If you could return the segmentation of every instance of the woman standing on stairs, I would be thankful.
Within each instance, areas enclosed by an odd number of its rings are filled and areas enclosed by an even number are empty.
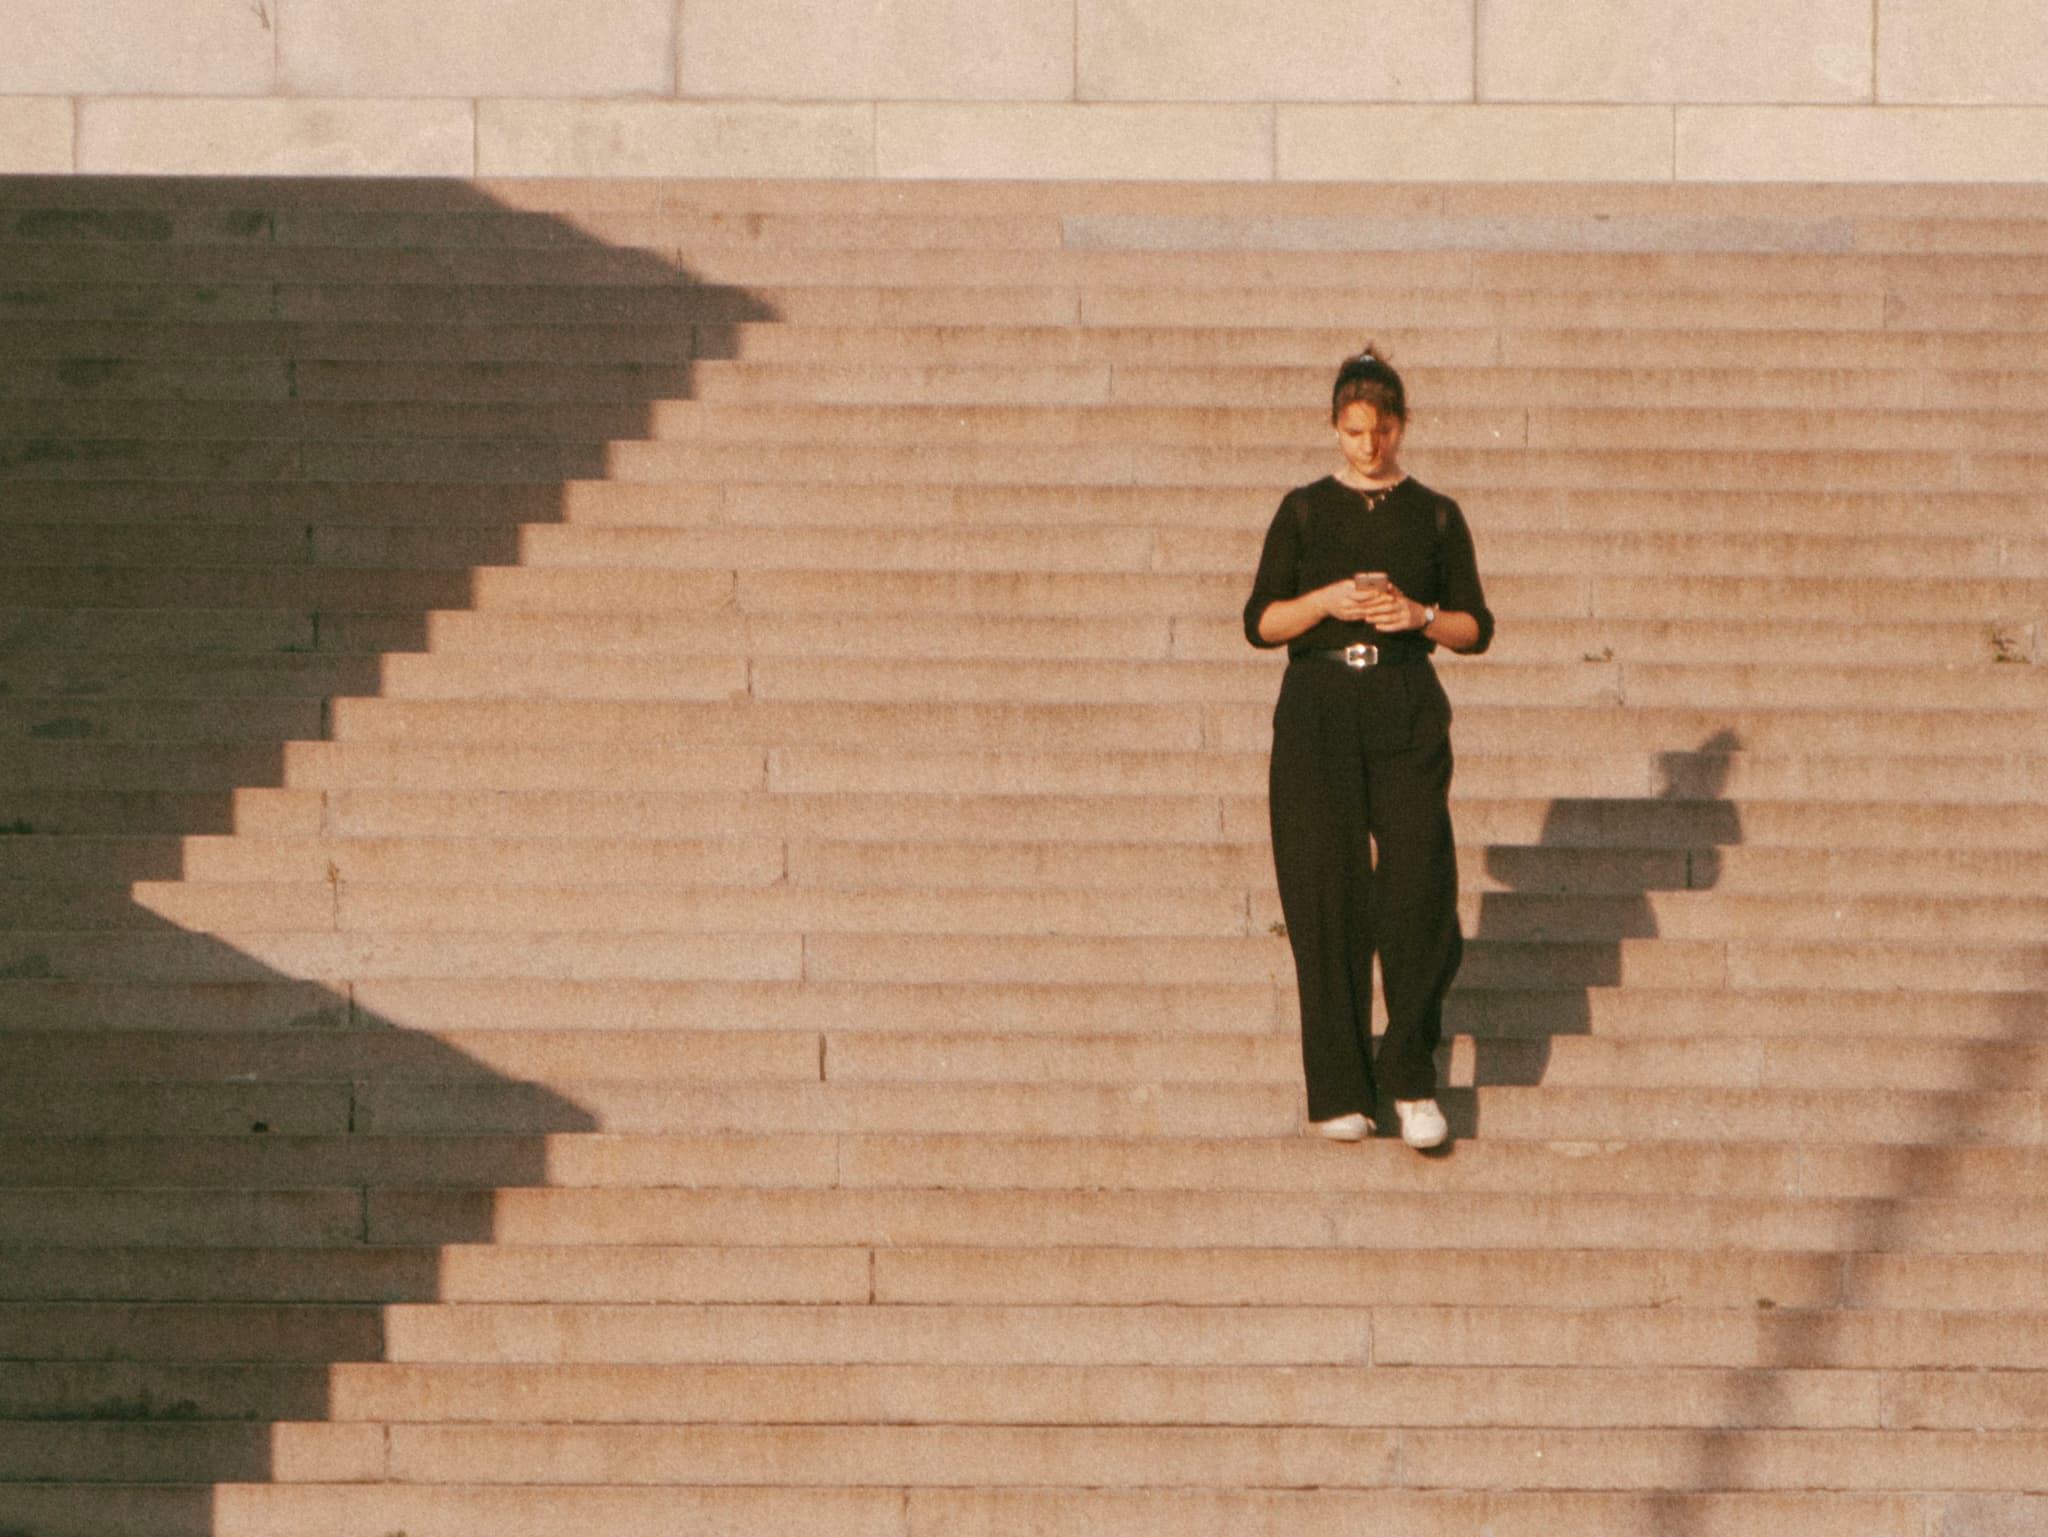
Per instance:
[[[1448,801],[1452,769],[1449,704],[1428,657],[1439,644],[1467,654],[1485,651],[1493,634],[1467,526],[1457,504],[1404,474],[1397,457],[1408,414],[1403,382],[1370,344],[1340,366],[1332,391],[1332,420],[1341,462],[1335,473],[1286,494],[1268,530],[1243,625],[1252,645],[1291,649],[1275,713],[1269,784],[1272,839],[1282,909],[1296,964],[1310,1129],[1333,1140],[1356,1141],[1374,1132],[1378,1096],[1390,1098],[1405,1142],[1421,1150],[1442,1145],[1449,1131],[1435,1099],[1442,1002],[1461,960],[1456,861]],[[1378,952],[1389,1023],[1375,1059],[1371,1039],[1371,965]]]

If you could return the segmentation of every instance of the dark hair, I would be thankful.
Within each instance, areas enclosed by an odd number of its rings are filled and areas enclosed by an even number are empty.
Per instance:
[[[1399,375],[1373,343],[1368,342],[1364,348],[1341,364],[1332,389],[1331,416],[1333,423],[1348,404],[1361,401],[1372,407],[1380,415],[1405,422],[1407,417],[1405,390]]]

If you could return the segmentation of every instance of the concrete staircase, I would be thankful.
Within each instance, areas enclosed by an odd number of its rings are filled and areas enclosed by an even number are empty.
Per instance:
[[[0,1532],[10,1537],[520,1537],[524,1534],[1246,1534],[1386,1530],[1436,1537],[2011,1537],[2048,1531],[2048,1139],[2048,195],[2037,190],[0,182]],[[1490,657],[1451,661],[1469,956],[1452,1008],[1450,1156],[1303,1140],[1291,973],[1265,850],[1264,753],[1277,662],[1244,646],[1235,617],[1277,493],[1325,470],[1328,375],[1368,335],[1389,346],[1417,401],[1409,467],[1465,503],[1502,630]]]

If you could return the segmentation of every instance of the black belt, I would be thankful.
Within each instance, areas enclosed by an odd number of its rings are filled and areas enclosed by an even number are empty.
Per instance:
[[[1397,651],[1386,651],[1376,644],[1362,643],[1339,648],[1323,649],[1306,649],[1291,653],[1291,658],[1297,660],[1317,660],[1337,663],[1358,670],[1377,666],[1402,665],[1425,661],[1427,653],[1404,648]]]

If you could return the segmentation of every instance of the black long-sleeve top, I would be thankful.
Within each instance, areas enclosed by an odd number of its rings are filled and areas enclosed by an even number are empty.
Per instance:
[[[1473,615],[1480,629],[1470,654],[1488,649],[1495,623],[1485,601],[1469,529],[1456,502],[1410,478],[1401,482],[1375,506],[1331,476],[1287,492],[1270,524],[1243,620],[1246,637],[1256,647],[1289,646],[1291,651],[1340,648],[1359,641],[1376,643],[1388,661],[1432,653],[1436,645],[1419,630],[1382,634],[1367,623],[1326,618],[1287,642],[1266,641],[1257,631],[1266,607],[1362,572],[1386,572],[1400,592],[1418,602]]]

